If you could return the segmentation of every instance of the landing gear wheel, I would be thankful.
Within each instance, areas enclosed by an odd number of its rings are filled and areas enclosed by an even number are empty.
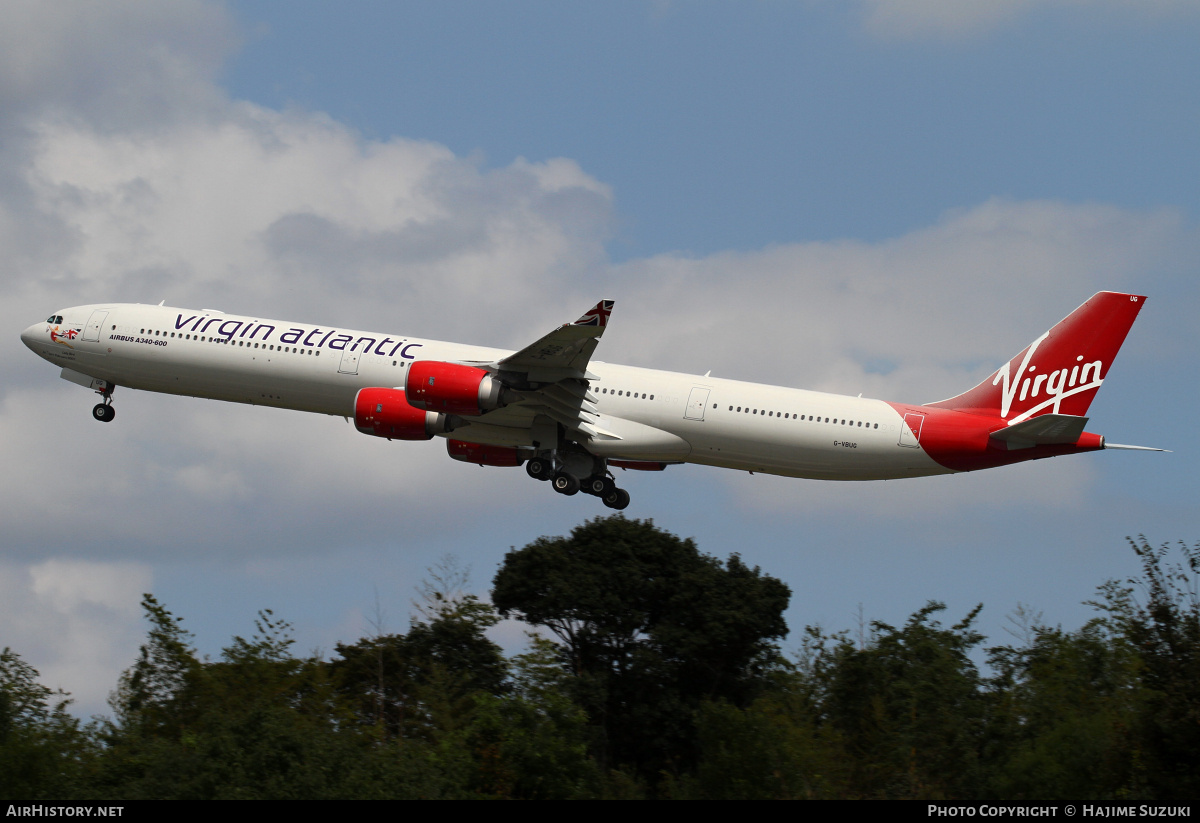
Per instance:
[[[541,481],[549,480],[552,473],[552,467],[549,461],[542,458],[535,457],[527,461],[526,466],[527,473],[531,478]]]
[[[627,491],[614,487],[612,493],[603,497],[603,501],[606,506],[615,510],[623,510],[630,504],[630,496]]]
[[[569,496],[576,494],[581,489],[581,484],[578,478],[566,472],[559,472],[553,476],[553,487],[556,492]]]
[[[584,482],[582,490],[587,493],[601,498],[605,498],[617,489],[612,479],[602,476],[594,476],[589,478]]]
[[[93,407],[93,418],[102,422],[111,422],[115,416],[115,410],[112,406],[101,403]]]

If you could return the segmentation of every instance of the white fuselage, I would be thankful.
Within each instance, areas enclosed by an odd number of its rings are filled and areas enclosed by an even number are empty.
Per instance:
[[[407,369],[417,360],[493,362],[509,353],[489,348],[197,310],[135,304],[100,304],[63,309],[61,323],[36,323],[21,335],[26,344],[43,358],[72,372],[128,388],[352,417],[356,393],[366,387],[405,387]],[[883,401],[610,364],[594,360],[588,365],[595,405],[607,420],[632,422],[670,433],[691,445],[680,461],[751,471],[821,479],[883,479],[950,473],[904,434],[904,420],[895,408]],[[489,424],[458,428],[450,437],[473,442],[520,445],[527,436],[518,426],[506,431]],[[646,460],[645,451],[608,457]]]

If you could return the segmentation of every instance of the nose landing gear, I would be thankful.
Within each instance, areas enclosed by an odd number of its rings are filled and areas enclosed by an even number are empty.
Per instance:
[[[103,388],[98,389],[97,393],[103,396],[103,402],[94,406],[93,411],[93,418],[98,421],[103,422],[111,422],[115,417],[115,410],[112,404],[112,396],[115,386],[108,384],[104,384]]]

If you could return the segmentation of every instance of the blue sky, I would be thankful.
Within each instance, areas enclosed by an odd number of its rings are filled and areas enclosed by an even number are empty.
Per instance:
[[[247,45],[230,63],[224,79],[233,95],[276,107],[298,105],[323,111],[375,138],[401,134],[439,141],[461,156],[479,152],[487,165],[566,156],[614,188],[623,228],[610,248],[615,258],[675,250],[698,254],[814,239],[890,237],[933,222],[945,209],[995,197],[1113,202],[1133,208],[1195,207],[1200,164],[1193,142],[1199,126],[1194,78],[1200,75],[1195,15],[1162,15],[1046,3],[1012,25],[970,36],[887,38],[863,30],[863,3],[806,2],[557,4],[548,2],[417,4],[365,3],[352,6],[244,2],[232,6],[247,31]]]
[[[435,444],[377,443],[332,418],[121,391],[111,427],[90,421],[91,398],[21,347],[18,331],[61,306],[108,300],[177,304],[499,346],[520,347],[605,296],[618,300],[600,359],[911,402],[929,402],[968,388],[1099,289],[1125,290],[1150,297],[1092,410],[1091,428],[1113,441],[1171,447],[1171,455],[1110,452],[961,476],[872,484],[817,483],[688,467],[623,479],[635,498],[628,515],[653,520],[721,557],[735,551],[793,587],[791,648],[805,623],[853,629],[860,602],[866,618],[898,622],[933,598],[947,601],[952,622],[983,601],[982,631],[1003,643],[1006,618],[1021,602],[1072,629],[1092,614],[1082,604],[1104,580],[1137,572],[1124,536],[1144,533],[1154,542],[1200,539],[1191,412],[1196,405],[1200,160],[1200,7],[1195,2],[871,0],[859,2],[374,3],[128,2],[73,7],[14,2],[0,42],[0,305],[9,333],[0,386],[0,459],[8,469],[0,498],[0,638],[78,699],[80,712],[96,712],[142,638],[138,596],[152,590],[214,654],[263,607],[294,623],[300,648],[326,650],[368,631],[377,602],[389,630],[405,629],[414,585],[448,552],[470,565],[481,596],[505,551],[608,512],[592,499],[562,498],[512,472],[456,464]],[[520,629],[506,625],[497,637],[517,649]]]

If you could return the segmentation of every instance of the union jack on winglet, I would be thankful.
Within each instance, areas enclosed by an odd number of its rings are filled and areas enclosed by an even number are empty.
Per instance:
[[[615,300],[602,300],[577,320],[573,325],[582,326],[593,326],[606,327],[608,318],[615,304]]]

